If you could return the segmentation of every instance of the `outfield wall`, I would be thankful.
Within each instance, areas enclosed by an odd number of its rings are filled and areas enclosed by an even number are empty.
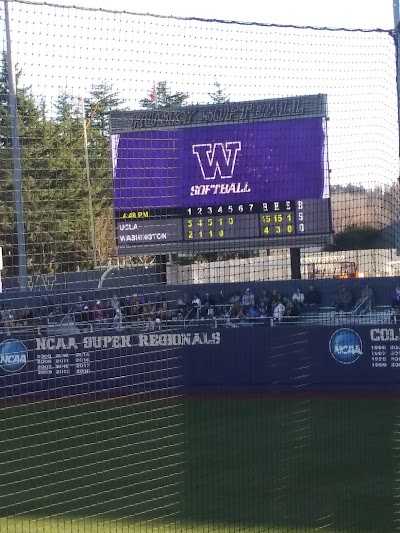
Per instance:
[[[0,345],[0,398],[47,399],[91,394],[108,397],[126,395],[154,395],[160,398],[176,394],[207,393],[244,393],[309,391],[318,392],[353,391],[400,392],[400,326],[321,327],[279,327],[256,326],[244,328],[203,329],[136,334],[99,335],[93,334],[58,337],[47,337],[3,339]]]

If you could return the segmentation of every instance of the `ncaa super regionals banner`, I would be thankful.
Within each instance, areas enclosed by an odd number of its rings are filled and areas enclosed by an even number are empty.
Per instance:
[[[214,330],[204,328],[194,331],[158,332],[137,334],[98,335],[94,334],[55,337],[15,338],[3,338],[0,343],[0,398],[29,399],[46,399],[94,394],[98,397],[133,395],[169,395],[197,393],[297,392],[400,392],[400,326],[327,327],[317,326],[308,328],[256,326],[257,327]]]

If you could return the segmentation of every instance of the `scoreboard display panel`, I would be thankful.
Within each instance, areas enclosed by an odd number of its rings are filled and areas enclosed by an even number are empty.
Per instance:
[[[303,97],[201,106],[156,109],[149,111],[115,111],[111,113],[111,129],[116,236],[118,252],[126,255],[201,251],[242,248],[245,240],[250,247],[298,246],[328,242],[332,230],[329,191],[329,174],[327,157],[326,110],[326,95],[312,95]]]

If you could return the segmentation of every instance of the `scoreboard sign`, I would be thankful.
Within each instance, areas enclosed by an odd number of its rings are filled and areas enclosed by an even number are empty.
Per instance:
[[[111,125],[116,235],[119,254],[166,253],[243,247],[243,240],[248,240],[252,247],[293,246],[327,242],[331,233],[331,224],[326,136],[326,98],[323,94],[295,98],[141,111],[115,111],[111,113]]]

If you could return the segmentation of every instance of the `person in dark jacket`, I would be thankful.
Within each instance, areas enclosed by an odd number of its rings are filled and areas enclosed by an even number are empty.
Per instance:
[[[304,299],[304,308],[310,310],[318,310],[319,306],[320,306],[321,300],[320,292],[312,285],[310,285],[307,292],[306,293]]]
[[[350,311],[353,299],[353,296],[351,292],[345,285],[346,284],[341,284],[341,285],[338,292],[335,309],[337,313],[338,312],[341,311],[345,312],[349,312]]]
[[[395,289],[392,294],[391,299],[391,305],[394,311],[394,318],[396,323],[399,322],[400,314],[400,284],[397,284]]]

